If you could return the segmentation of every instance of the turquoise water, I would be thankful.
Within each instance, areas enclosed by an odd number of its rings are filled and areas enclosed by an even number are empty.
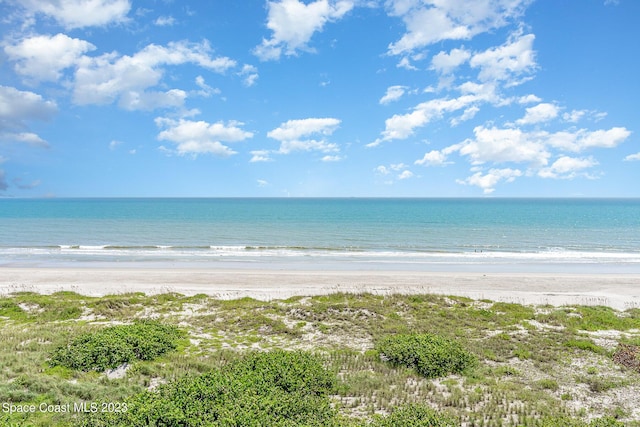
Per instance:
[[[528,268],[536,271],[574,269],[632,272],[640,271],[640,199],[253,199],[0,199],[0,265],[9,266],[93,265],[200,266],[279,268],[346,268],[447,270],[452,268],[509,270]]]

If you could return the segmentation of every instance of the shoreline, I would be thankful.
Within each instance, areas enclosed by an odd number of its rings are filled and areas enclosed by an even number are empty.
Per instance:
[[[640,274],[593,273],[463,272],[432,272],[410,271],[305,270],[182,268],[143,268],[47,267],[43,268],[25,267],[0,267],[0,296],[23,291],[47,294],[62,291],[71,291],[88,296],[100,296],[136,292],[155,294],[172,292],[188,295],[202,293],[221,299],[232,299],[249,297],[260,300],[285,299],[295,296],[312,296],[336,293],[369,293],[379,295],[402,294],[433,294],[458,296],[529,305],[601,305],[620,310],[640,307]]]

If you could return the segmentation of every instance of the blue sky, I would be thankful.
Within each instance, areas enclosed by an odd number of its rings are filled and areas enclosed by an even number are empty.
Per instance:
[[[310,0],[184,1],[158,0],[0,0],[0,197],[165,196],[506,196],[640,196],[639,91],[640,2],[633,0]]]

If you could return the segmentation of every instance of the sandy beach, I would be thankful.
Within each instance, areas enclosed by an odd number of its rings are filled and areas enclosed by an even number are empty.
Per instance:
[[[136,292],[151,294],[174,292],[186,295],[202,293],[222,299],[249,297],[262,300],[283,299],[293,296],[308,296],[335,293],[412,294],[426,293],[464,296],[476,299],[486,299],[524,304],[579,305],[603,305],[622,310],[640,306],[640,274],[573,274],[503,273],[384,271],[318,271],[203,269],[126,268],[0,268],[0,295],[24,291],[43,293],[71,291],[90,296]]]

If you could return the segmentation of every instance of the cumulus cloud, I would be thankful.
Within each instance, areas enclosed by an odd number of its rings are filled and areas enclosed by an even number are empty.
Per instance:
[[[270,39],[263,39],[261,44],[254,49],[254,54],[264,61],[279,59],[283,53],[288,56],[297,54],[298,50],[312,50],[307,46],[314,33],[321,31],[326,23],[335,21],[340,19],[355,6],[352,0],[317,0],[307,4],[297,0],[268,1],[268,9],[267,26],[273,33]]]
[[[478,0],[471,2],[464,0],[388,0],[386,3],[389,15],[400,17],[406,26],[406,33],[396,42],[389,45],[388,50],[390,54],[395,55],[404,54],[444,40],[456,40],[469,39],[478,34],[496,28],[502,27],[512,20],[520,16],[532,0]]]
[[[421,103],[414,107],[412,112],[405,114],[397,114],[393,116],[385,121],[385,128],[380,137],[366,146],[370,147],[374,147],[385,141],[401,139],[405,139],[413,135],[416,128],[421,128],[433,120],[441,118],[445,113],[449,113],[470,107],[473,103],[491,100],[492,94],[466,94],[459,97],[450,99],[444,98],[440,98]],[[470,110],[468,114],[475,114],[474,110]]]
[[[220,94],[221,92],[219,89],[211,87],[206,83],[204,78],[200,75],[196,77],[195,81],[196,85],[201,89],[197,91],[198,96],[199,95],[205,97],[209,97],[214,94]]]
[[[555,105],[550,103],[541,103],[537,105],[532,107],[526,108],[525,116],[522,118],[516,121],[517,124],[524,125],[534,124],[549,121],[556,118],[559,112],[559,108]]]
[[[22,91],[12,87],[0,86],[0,140],[12,141],[40,147],[48,147],[48,143],[34,133],[23,131],[28,128],[28,123],[34,120],[43,121],[49,120],[57,111],[57,106],[55,102],[43,99],[41,95],[28,91]]]
[[[561,150],[573,152],[579,152],[593,148],[614,148],[624,141],[631,135],[630,131],[623,127],[614,127],[607,130],[602,130],[591,131],[584,129],[569,131],[564,131],[553,133],[541,133],[540,137],[545,139],[548,145]]]
[[[385,105],[398,100],[405,94],[406,90],[406,86],[395,85],[387,88],[385,95],[380,99],[379,103]]]
[[[241,70],[238,74],[243,78],[243,83],[248,87],[253,86],[256,82],[259,77],[258,70],[254,65],[244,64]]]
[[[518,104],[525,104],[538,103],[542,101],[538,96],[531,94],[523,96],[522,96],[517,99]]]
[[[527,164],[527,175],[536,175],[543,178],[556,179],[572,179],[578,177],[592,178],[598,176],[587,173],[587,169],[597,166],[598,162],[592,157],[571,157],[562,152],[579,152],[599,148],[614,148],[626,140],[631,133],[625,128],[617,127],[592,131],[581,129],[573,129],[552,133],[544,131],[529,131],[512,127],[505,128],[478,126],[474,129],[474,137],[441,149],[427,152],[422,159],[416,160],[415,164],[425,166],[445,165],[450,154],[455,153],[467,158],[473,166],[472,171],[482,165],[494,166],[504,164]],[[503,169],[493,168],[487,173],[478,172],[464,180],[458,180],[459,183],[480,186],[487,193],[494,191],[496,185],[502,181],[511,182],[523,173],[518,169],[504,168]],[[625,160],[640,160],[640,153],[627,156]],[[557,156],[556,160],[549,165],[551,158]]]
[[[458,117],[452,118],[450,121],[451,126],[454,127],[465,121],[467,121],[473,118],[480,110],[480,108],[474,105],[464,110],[463,114]]]
[[[41,35],[26,38],[14,45],[8,45],[3,48],[9,59],[16,62],[14,68],[17,73],[35,81],[56,81],[61,78],[63,70],[75,65],[84,54],[95,49],[94,45],[86,41],[59,33],[53,36]]]
[[[481,188],[485,194],[490,194],[495,191],[495,187],[500,181],[513,182],[518,177],[522,176],[523,172],[517,169],[506,168],[502,169],[490,169],[485,175],[481,172],[477,172],[471,176],[468,177],[464,180],[456,180],[460,184],[477,186]]]
[[[326,140],[324,137],[332,135],[334,131],[338,128],[341,122],[339,119],[331,118],[307,118],[305,119],[289,120],[267,133],[268,137],[279,141],[280,145],[277,150],[258,150],[250,152],[253,156],[249,162],[259,162],[272,161],[271,154],[288,154],[298,151],[314,151],[327,154],[320,159],[324,162],[333,162],[342,160],[342,157],[337,154],[340,150],[339,146]]]
[[[402,180],[410,178],[414,176],[413,172],[412,172],[409,170],[405,170],[399,174],[397,178],[400,180]]]
[[[205,42],[194,44],[183,42],[172,42],[165,46],[150,44],[132,56],[125,55],[121,56],[114,52],[95,57],[82,56],[79,60],[74,83],[73,100],[78,105],[97,104],[108,104],[118,100],[120,107],[131,110],[181,106],[187,94],[183,90],[174,89],[167,91],[148,91],[159,84],[163,76],[163,66],[191,63],[212,71],[221,73],[236,65],[235,61],[225,57],[212,57],[209,45]]]
[[[241,129],[242,123],[237,121],[209,123],[205,121],[194,121],[182,119],[178,120],[166,118],[156,118],[155,122],[157,126],[164,129],[158,135],[158,140],[164,140],[172,142],[176,145],[176,153],[180,155],[191,155],[196,156],[200,154],[210,154],[221,157],[227,157],[237,153],[223,143],[235,143],[253,137],[253,133]]]
[[[543,178],[566,179],[572,179],[579,175],[584,169],[590,168],[598,164],[596,160],[590,157],[588,158],[575,158],[567,156],[562,156],[555,161],[551,166],[541,169],[537,175]]]
[[[173,26],[176,22],[175,18],[171,16],[159,16],[154,22],[155,25],[160,26]]]
[[[17,3],[30,14],[41,14],[52,18],[60,24],[68,29],[80,28],[92,26],[102,26],[125,21],[128,14],[131,8],[131,4],[129,0],[18,0],[11,1]]]
[[[448,53],[441,51],[432,58],[431,66],[430,68],[442,74],[447,74],[452,72],[456,68],[466,62],[471,56],[470,52],[464,49],[453,49]]]
[[[510,36],[509,40],[504,44],[473,55],[469,61],[471,67],[480,69],[478,77],[481,81],[504,81],[507,86],[515,86],[523,81],[522,76],[530,74],[537,68],[533,46],[533,42],[536,37],[532,34],[528,34],[522,35],[519,31]]]
[[[387,175],[392,172],[385,166],[383,165],[379,165],[373,170],[377,173],[381,175]]]
[[[447,162],[448,155],[457,150],[457,146],[451,146],[441,150],[432,150],[426,153],[425,154],[422,159],[416,160],[413,164],[424,166],[441,166],[447,164],[451,162]]]
[[[380,165],[374,168],[374,172],[379,175],[386,176],[391,174],[396,173],[395,179],[399,180],[403,180],[411,178],[415,176],[413,172],[408,169],[408,165],[401,163],[397,163],[395,164],[391,164],[387,166],[383,165]],[[393,179],[389,181],[387,181],[387,185],[393,183]]]
[[[628,155],[624,158],[624,161],[640,161],[640,152],[634,154]]]
[[[459,146],[458,150],[461,155],[469,157],[472,164],[497,163],[511,162],[516,163],[528,163],[532,165],[546,165],[551,154],[547,149],[543,141],[519,129],[503,129],[494,127],[488,128],[478,125],[474,130],[475,138],[467,140]]]
[[[250,152],[252,156],[250,160],[251,163],[262,162],[269,162],[274,160],[270,157],[270,151],[268,150],[254,150]]]
[[[291,140],[296,139],[316,133],[320,133],[324,135],[331,135],[337,128],[341,122],[339,119],[331,118],[306,118],[308,119],[290,120],[281,124],[278,128],[274,129],[267,134],[268,137],[278,140]]]
[[[336,155],[327,155],[323,157],[322,157],[321,161],[324,162],[339,162],[339,161],[343,160],[342,156]]]

